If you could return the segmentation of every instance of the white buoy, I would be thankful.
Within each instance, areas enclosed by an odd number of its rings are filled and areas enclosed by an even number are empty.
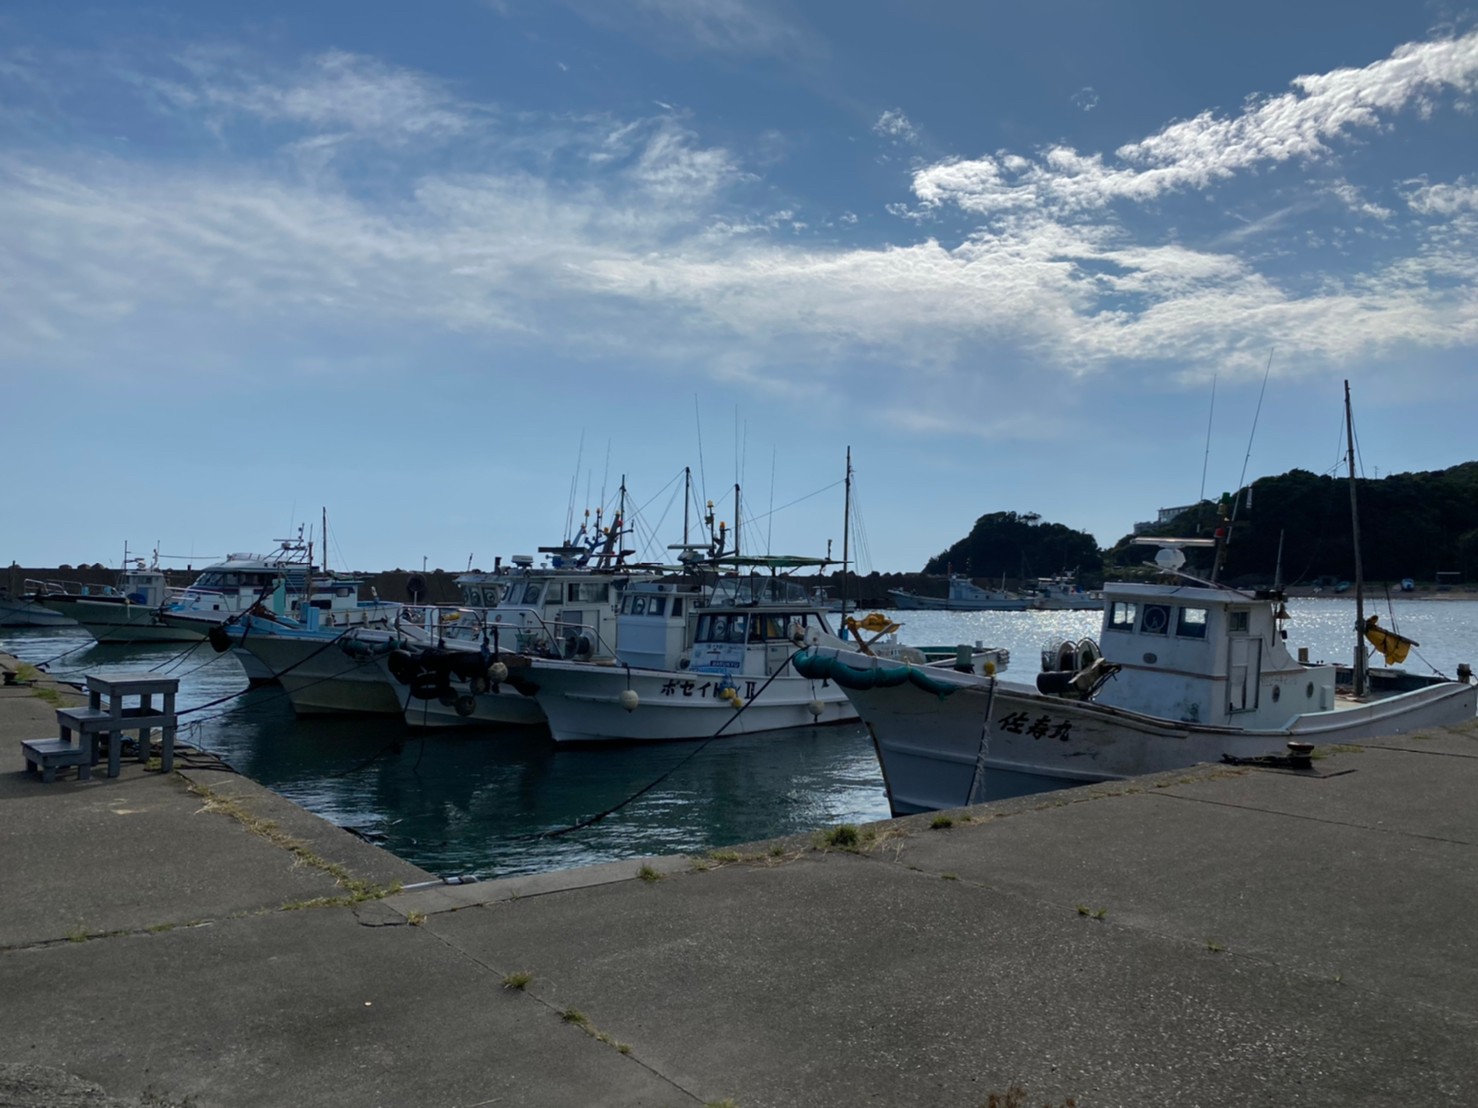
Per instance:
[[[490,680],[496,683],[500,683],[507,679],[508,673],[508,669],[505,663],[499,661],[495,661],[489,666],[488,673]]]
[[[626,711],[631,712],[637,708],[640,702],[638,694],[633,690],[628,688],[620,693],[619,698],[619,703]]]
[[[824,710],[824,705],[818,700],[814,699],[808,703],[808,709],[813,718],[819,718]]]

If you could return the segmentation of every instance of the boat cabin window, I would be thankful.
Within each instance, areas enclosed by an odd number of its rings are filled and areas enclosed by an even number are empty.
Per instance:
[[[1115,630],[1130,631],[1134,629],[1137,617],[1137,604],[1131,602],[1115,601],[1112,605],[1109,621],[1109,628]]]
[[[540,604],[543,582],[527,582],[519,602],[524,606],[534,606]]]
[[[746,615],[736,613],[732,615],[704,615],[700,617],[695,638],[696,642],[721,643],[744,643],[746,639],[748,622]]]
[[[1142,633],[1162,635],[1167,633],[1170,620],[1170,609],[1169,605],[1147,604],[1144,608],[1140,629]]]
[[[787,628],[794,617],[788,617],[772,614],[755,616],[752,621],[751,632],[751,640],[756,642],[771,641],[788,641]]]
[[[1176,635],[1180,637],[1205,639],[1207,632],[1208,610],[1204,608],[1188,607],[1182,607],[1177,610],[1177,620]]]
[[[635,615],[646,615],[648,597],[646,595],[636,594],[627,598],[625,609],[628,614]]]
[[[604,603],[608,597],[608,584],[601,582],[572,582],[567,584],[567,603]]]
[[[1233,610],[1228,613],[1228,630],[1232,633],[1247,633],[1249,629],[1249,613],[1245,610]]]

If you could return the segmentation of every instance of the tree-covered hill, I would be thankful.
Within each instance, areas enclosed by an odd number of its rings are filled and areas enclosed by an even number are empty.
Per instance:
[[[1085,582],[1095,582],[1101,574],[1102,556],[1094,536],[1086,532],[1073,530],[1061,524],[1044,522],[1036,513],[997,512],[982,516],[976,522],[969,535],[930,560],[923,569],[925,574],[962,573],[973,577],[1027,579],[1076,569]]]
[[[1478,462],[1468,462],[1445,470],[1398,474],[1376,480],[1360,479],[1356,484],[1364,577],[1371,581],[1395,581],[1407,577],[1430,582],[1439,574],[1457,573],[1462,581],[1478,579]],[[1259,479],[1239,497],[1228,498],[1227,509],[1235,515],[1221,579],[1271,581],[1277,564],[1280,535],[1283,541],[1282,574],[1284,583],[1293,585],[1328,576],[1349,580],[1354,576],[1354,551],[1349,480],[1341,476],[1321,476],[1295,469],[1283,475]],[[1209,501],[1163,525],[1151,528],[1145,533],[1180,536],[1211,535],[1220,524],[1218,506]],[[1145,546],[1132,546],[1128,535],[1105,554],[1110,566],[1136,566],[1150,557]]]

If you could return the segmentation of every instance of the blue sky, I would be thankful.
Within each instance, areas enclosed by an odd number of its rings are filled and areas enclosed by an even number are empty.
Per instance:
[[[844,450],[852,447],[862,569],[914,571],[993,510],[1033,511],[1111,543],[1158,509],[1293,467],[1328,472],[1339,463],[1343,378],[1354,387],[1361,467],[1369,475],[1440,468],[1478,457],[1478,10],[1444,3],[1042,4],[719,0],[443,0],[439,3],[80,4],[20,1],[0,7],[0,443],[10,474],[0,559],[32,565],[120,560],[124,545],[196,557],[263,547],[328,509],[332,562],[364,569],[479,566],[562,539],[571,515],[611,499],[625,474],[645,554],[681,537],[673,484],[685,465],[730,522],[733,485],[742,485],[745,546],[790,553],[840,552]]]

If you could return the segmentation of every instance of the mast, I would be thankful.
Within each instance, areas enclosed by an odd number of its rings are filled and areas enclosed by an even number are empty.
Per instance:
[[[846,452],[846,466],[845,485],[841,596],[841,617],[844,625],[847,612],[847,593],[849,550],[850,500],[852,473],[850,457],[850,445]]]
[[[740,485],[736,482],[734,487],[735,517],[735,522],[733,530],[733,554],[737,557],[741,554],[740,539]]]
[[[320,534],[321,552],[321,559],[324,563],[322,570],[325,575],[328,575],[327,557],[328,559],[327,524],[326,505],[321,508],[322,516],[322,521]]]
[[[683,541],[685,547],[689,542],[690,505],[691,501],[691,466],[685,466],[684,516]]]
[[[1366,656],[1363,635],[1365,620],[1363,612],[1363,572],[1356,486],[1355,461],[1352,412],[1349,383],[1346,379],[1344,383],[1351,515],[1353,534],[1355,575],[1354,584],[1356,607],[1356,643],[1353,664],[1353,695],[1359,698],[1365,694],[1367,685]]]

